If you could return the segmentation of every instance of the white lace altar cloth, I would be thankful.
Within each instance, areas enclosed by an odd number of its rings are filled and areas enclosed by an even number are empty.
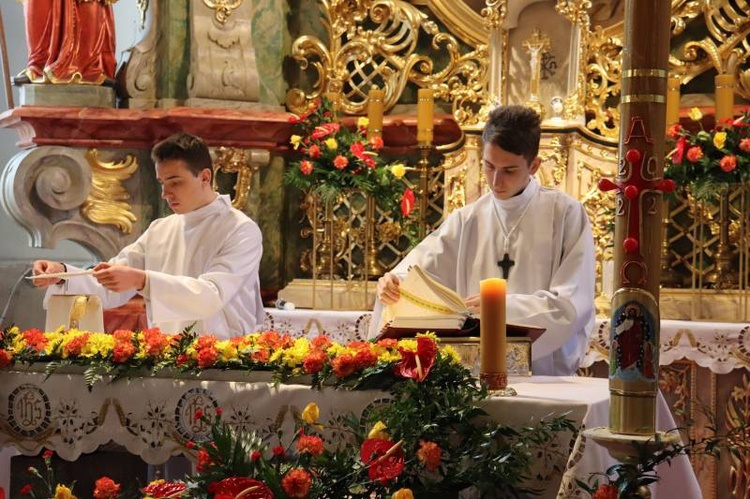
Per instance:
[[[750,369],[750,323],[728,323],[670,320],[662,320],[660,330],[660,365],[668,365],[678,360],[687,359],[718,374],[725,374],[734,369],[741,368]],[[350,341],[366,339],[371,313],[364,311],[344,311],[302,310],[288,311],[266,308],[266,320],[258,329],[263,330],[273,329],[299,336],[307,336],[311,337],[324,333],[336,341],[346,343]],[[599,361],[609,362],[610,323],[608,319],[597,319],[596,327],[591,336],[588,350],[581,367],[589,367]]]
[[[208,412],[215,407],[222,407],[224,420],[242,428],[270,435],[281,429],[288,439],[293,433],[294,419],[310,401],[321,407],[321,420],[332,428],[325,437],[329,445],[348,445],[343,424],[336,418],[350,412],[359,416],[370,407],[387,400],[387,393],[379,391],[316,390],[304,385],[272,385],[266,374],[225,371],[207,371],[199,378],[142,377],[110,383],[107,379],[88,390],[81,372],[56,373],[45,380],[42,364],[0,372],[0,446],[13,446],[25,454],[35,455],[43,448],[53,449],[62,459],[73,460],[112,440],[152,464],[159,464],[184,451],[184,442],[207,436],[208,427],[194,416],[198,409]],[[517,397],[492,397],[482,404],[493,420],[516,426],[564,414],[578,425],[593,427],[607,425],[609,397],[607,380],[581,377],[531,377],[511,379],[510,384],[519,392]],[[580,435],[573,441],[569,435],[558,435],[557,439],[535,452],[534,485],[545,488],[542,497],[584,497],[575,485],[575,478],[586,480],[591,473],[605,471],[614,462],[604,449]],[[698,485],[688,459],[678,460],[660,470],[661,481],[655,491],[670,491],[655,497],[699,498]],[[676,426],[663,399],[659,397],[660,430]]]

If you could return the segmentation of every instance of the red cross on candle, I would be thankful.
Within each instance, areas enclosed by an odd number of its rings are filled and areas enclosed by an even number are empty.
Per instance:
[[[627,235],[623,241],[623,248],[627,254],[634,254],[639,251],[640,241],[641,206],[644,192],[671,192],[675,189],[674,180],[660,178],[663,171],[660,161],[652,156],[647,158],[641,150],[634,147],[627,149],[620,163],[617,182],[607,179],[601,179],[598,184],[599,189],[603,191],[617,190],[627,201],[628,214]],[[652,138],[646,134],[643,118],[637,117],[632,117],[629,131],[624,143],[626,145],[638,139],[644,139],[646,143],[652,143]],[[622,214],[625,201],[618,199],[617,215]]]

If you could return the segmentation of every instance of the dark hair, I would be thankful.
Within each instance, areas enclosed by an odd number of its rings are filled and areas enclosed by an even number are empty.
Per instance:
[[[538,155],[541,134],[540,117],[533,109],[517,105],[509,105],[496,107],[490,112],[488,120],[483,130],[482,137],[485,144],[491,143],[510,153],[523,156],[530,164]]]
[[[197,177],[201,171],[207,168],[213,173],[212,165],[212,161],[209,150],[204,141],[198,137],[185,133],[177,133],[158,143],[153,147],[151,154],[152,161],[156,164],[169,160],[183,160],[186,164],[191,172]]]

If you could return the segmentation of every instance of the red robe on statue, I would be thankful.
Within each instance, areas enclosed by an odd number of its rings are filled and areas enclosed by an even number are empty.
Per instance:
[[[114,19],[111,5],[115,0],[25,0],[24,7],[28,53],[27,68],[22,72],[34,83],[85,84],[100,85],[108,78],[114,78],[116,65]]]

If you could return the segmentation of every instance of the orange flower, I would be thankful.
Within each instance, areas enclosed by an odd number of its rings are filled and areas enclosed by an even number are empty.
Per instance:
[[[120,485],[112,480],[111,478],[104,476],[95,481],[94,499],[117,499],[120,492]]]
[[[693,146],[688,149],[687,153],[687,157],[688,161],[695,163],[699,161],[699,160],[703,158],[703,149],[699,146]]]
[[[25,341],[27,346],[37,351],[37,352],[41,352],[46,346],[48,339],[43,332],[37,329],[29,329],[22,333],[24,341]]]
[[[355,356],[347,353],[338,356],[332,360],[331,364],[332,364],[334,376],[339,379],[347,377],[355,373],[357,369]]]
[[[740,141],[739,146],[740,150],[741,150],[746,153],[750,153],[750,138],[745,138]]]
[[[372,148],[377,151],[378,150],[382,149],[384,142],[381,136],[374,136],[369,139],[369,143]]]
[[[342,170],[347,167],[349,161],[347,157],[340,155],[338,155],[334,158],[333,163],[334,167],[339,170]]]
[[[438,444],[434,442],[421,440],[419,449],[417,452],[417,458],[425,467],[430,472],[434,472],[439,468],[441,457],[441,450]]]
[[[332,343],[329,337],[325,335],[319,335],[310,340],[310,347],[317,350],[325,350],[329,348],[332,344]]]
[[[311,486],[312,478],[309,472],[301,468],[294,468],[287,473],[282,480],[282,487],[287,495],[293,498],[298,498],[302,499],[308,496]]]
[[[720,161],[720,168],[725,172],[730,173],[735,169],[737,165],[737,161],[736,156],[732,155],[728,155],[723,157]]]
[[[7,367],[12,364],[13,360],[13,356],[12,355],[9,351],[2,349],[0,349],[0,368],[5,367]]]
[[[325,352],[320,350],[313,350],[304,358],[303,363],[303,368],[307,374],[313,374],[321,371],[324,367],[327,356]]]
[[[135,353],[135,346],[130,342],[122,341],[117,343],[113,349],[112,354],[112,361],[116,363],[123,363],[131,359]]]
[[[679,123],[675,123],[675,124],[669,126],[669,127],[667,131],[667,136],[670,138],[675,139],[678,137],[679,133],[682,129],[681,125]]]
[[[81,351],[86,344],[86,343],[90,334],[86,333],[72,339],[66,343],[63,349],[64,356],[76,356],[80,355]]]
[[[304,161],[301,161],[299,167],[300,167],[300,171],[305,175],[310,175],[313,171],[313,165],[310,161],[306,160],[302,160]]]
[[[321,155],[321,151],[319,146],[315,144],[314,144],[312,145],[311,145],[308,151],[309,156],[314,159],[318,159]]]
[[[323,441],[320,437],[309,435],[302,435],[297,444],[297,449],[301,454],[308,453],[314,456],[318,456],[322,454],[324,450],[324,446]]]

